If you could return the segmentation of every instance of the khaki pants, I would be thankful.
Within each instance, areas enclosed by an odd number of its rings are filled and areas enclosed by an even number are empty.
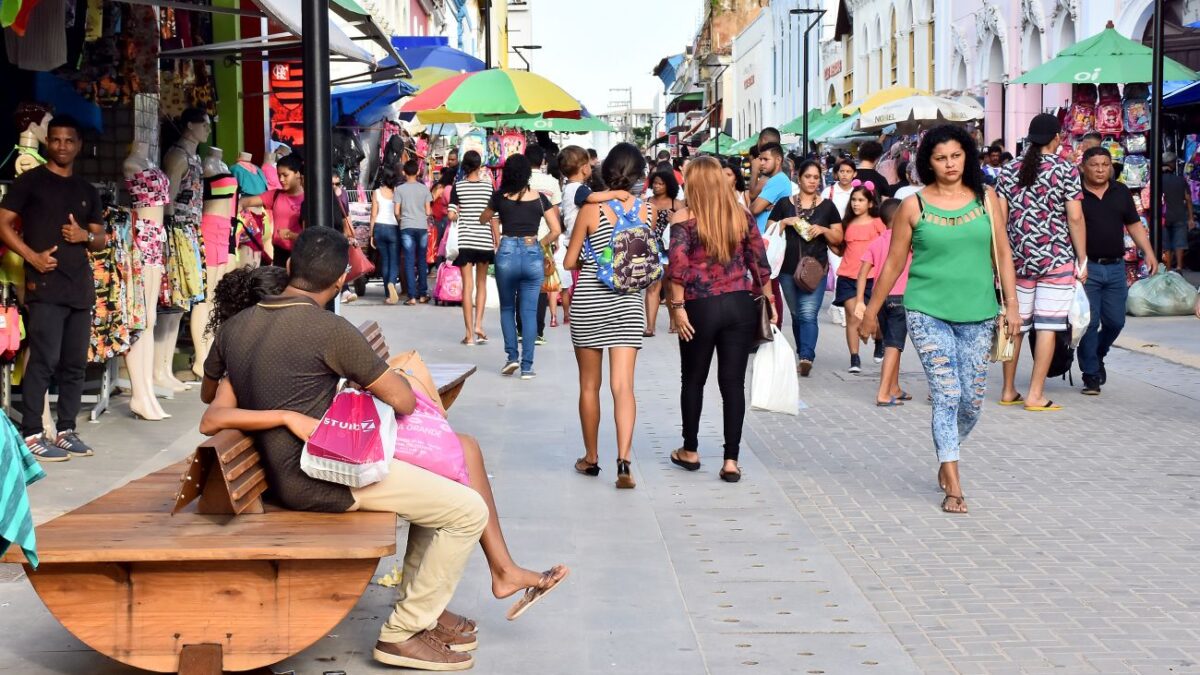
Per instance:
[[[452,597],[470,554],[488,522],[488,509],[482,497],[469,487],[406,463],[393,460],[386,478],[378,483],[352,491],[356,503],[351,510],[392,512],[411,523],[399,599],[390,617],[381,630],[380,641],[393,643],[403,642],[416,633],[432,628]]]

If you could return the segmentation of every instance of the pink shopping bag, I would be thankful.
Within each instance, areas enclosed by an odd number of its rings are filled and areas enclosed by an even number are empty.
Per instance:
[[[469,475],[466,467],[461,443],[438,406],[420,390],[414,389],[416,405],[412,415],[395,415],[396,425],[394,458],[427,470],[465,485],[469,486]]]
[[[367,392],[347,389],[338,393],[317,428],[307,442],[301,454],[301,470],[310,477],[357,488],[378,482],[386,475],[395,443],[396,418],[393,409]]]

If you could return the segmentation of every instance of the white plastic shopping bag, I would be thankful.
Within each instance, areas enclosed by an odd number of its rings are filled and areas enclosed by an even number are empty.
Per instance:
[[[796,369],[796,353],[778,329],[772,325],[773,340],[760,346],[754,358],[751,387],[751,406],[755,408],[794,415],[798,414],[799,407],[798,380]]]
[[[1084,286],[1081,282],[1076,281],[1074,297],[1069,312],[1069,323],[1071,327],[1071,348],[1077,348],[1082,338],[1087,331],[1091,320],[1090,306]]]
[[[780,273],[786,249],[786,242],[781,223],[776,222],[769,224],[763,236],[766,246],[766,254],[771,271],[770,278],[775,279]]]
[[[452,261],[456,259],[459,251],[458,231],[458,221],[456,220],[451,222],[446,231],[446,249],[445,256],[448,261]]]

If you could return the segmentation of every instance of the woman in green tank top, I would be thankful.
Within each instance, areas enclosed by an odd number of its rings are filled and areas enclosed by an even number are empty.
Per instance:
[[[948,513],[967,513],[958,474],[959,448],[979,419],[987,384],[988,356],[996,324],[997,305],[994,280],[998,275],[1005,300],[1004,329],[1016,335],[1021,327],[1015,295],[1015,273],[1004,223],[1000,220],[994,191],[984,186],[976,144],[964,129],[946,124],[929,131],[921,141],[915,161],[924,189],[904,201],[894,219],[891,246],[859,331],[864,340],[876,333],[878,313],[912,252],[908,284],[904,297],[910,336],[925,369],[933,404],[933,438],[939,462],[938,481],[945,494],[941,508]],[[993,260],[993,238],[997,257]]]

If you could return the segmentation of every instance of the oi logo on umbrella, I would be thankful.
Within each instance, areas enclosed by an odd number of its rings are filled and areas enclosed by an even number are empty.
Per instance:
[[[1074,80],[1077,82],[1093,82],[1098,80],[1101,74],[1102,68],[1098,67],[1091,72],[1083,71],[1077,72],[1074,76]]]

